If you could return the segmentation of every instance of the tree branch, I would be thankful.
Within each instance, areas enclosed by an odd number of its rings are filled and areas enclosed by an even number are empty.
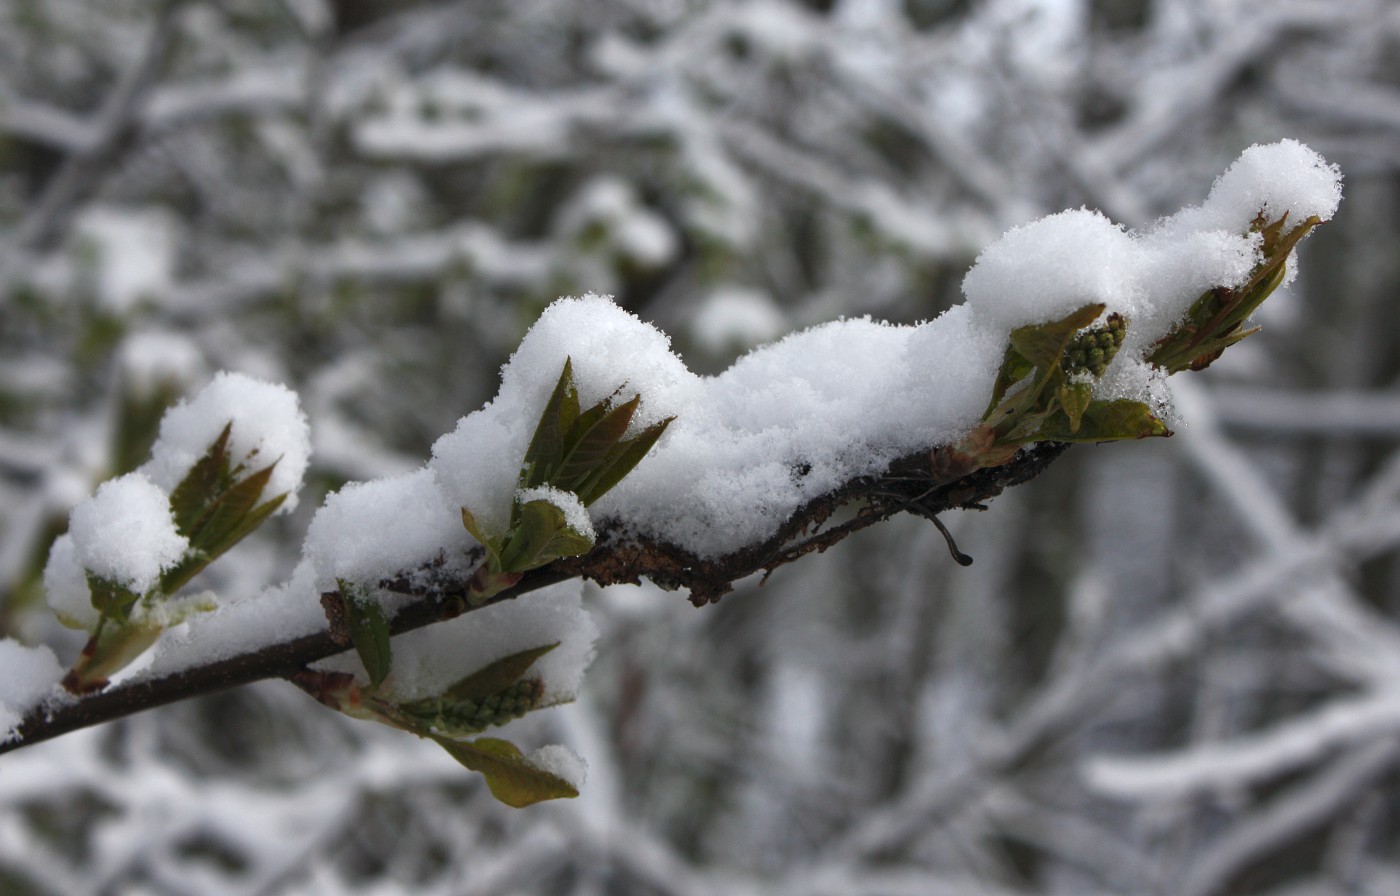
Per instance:
[[[466,579],[407,576],[380,583],[383,589],[415,597],[390,622],[391,634],[401,634],[576,577],[588,578],[602,585],[639,582],[644,576],[666,589],[689,588],[691,602],[699,606],[719,600],[740,579],[759,572],[769,573],[810,553],[824,551],[847,536],[905,511],[931,518],[947,509],[979,509],[1004,489],[1033,479],[1069,446],[1059,443],[1040,443],[1018,453],[1010,462],[943,483],[933,478],[937,452],[922,452],[897,460],[883,476],[857,479],[800,507],[770,539],[718,558],[702,559],[675,545],[628,537],[615,528],[602,530],[594,549],[581,557],[567,558],[525,573],[520,582],[475,607],[468,602]],[[10,741],[0,743],[0,754],[174,702],[272,678],[291,678],[313,663],[347,650],[347,645],[328,630],[163,677],[118,683],[100,692],[34,710],[21,722]],[[856,504],[852,517],[823,531],[822,527],[839,511]]]

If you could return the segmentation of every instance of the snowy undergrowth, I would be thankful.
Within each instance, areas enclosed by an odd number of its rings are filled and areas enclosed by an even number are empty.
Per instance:
[[[240,601],[171,600],[192,575],[268,515],[292,508],[310,452],[308,426],[290,390],[229,373],[167,415],[148,465],[106,485],[73,511],[70,532],[55,544],[44,579],[55,613],[94,635],[67,683],[73,692],[104,688],[110,675],[155,644],[139,676],[160,677],[326,629],[320,596],[334,592],[357,652],[322,666],[307,689],[331,705],[436,738],[470,768],[515,759],[490,742],[486,757],[461,755],[464,731],[573,696],[595,634],[573,587],[488,607],[432,629],[388,640],[386,627],[404,599],[379,591],[378,582],[428,567],[465,574],[477,534],[489,551],[497,591],[525,569],[588,549],[601,529],[659,540],[703,558],[718,557],[769,538],[801,506],[856,478],[882,474],[895,459],[948,446],[973,465],[1059,430],[1037,429],[1058,413],[1077,431],[1091,402],[1163,408],[1165,374],[1202,366],[1243,333],[1241,316],[1292,275],[1291,251],[1313,224],[1330,219],[1340,199],[1340,172],[1300,143],[1253,146],[1217,181],[1205,202],[1133,233],[1091,210],[1069,210],[1012,230],[982,253],[963,283],[967,302],[920,326],[893,326],[863,318],[827,323],[754,350],[717,377],[694,375],[673,352],[666,335],[597,294],[560,300],[545,310],[502,371],[498,396],[438,440],[427,465],[410,474],[346,487],[329,497],[310,525],[302,562],[289,582]],[[5,643],[0,658],[11,685],[0,694],[0,721],[10,737],[26,712],[60,692],[52,654]],[[578,419],[615,429],[609,439],[564,459]],[[1051,333],[1057,334],[1051,367],[1035,359]],[[1042,400],[1033,393],[1049,382],[1059,391]],[[1060,361],[1072,342],[1078,362]]]

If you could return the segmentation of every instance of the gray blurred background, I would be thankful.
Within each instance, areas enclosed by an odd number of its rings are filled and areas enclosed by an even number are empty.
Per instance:
[[[928,522],[898,519],[699,610],[650,586],[588,593],[603,634],[580,703],[527,720],[518,742],[566,741],[588,759],[591,777],[579,800],[510,811],[430,743],[332,714],[280,681],[182,704],[0,758],[0,892],[10,896],[541,894],[873,896],[1388,894],[1400,893],[1400,477],[1396,291],[1400,284],[1400,5],[1391,0],[754,0],[532,0],[438,3],[373,0],[0,0],[0,616],[5,634],[53,645],[66,663],[81,644],[46,613],[39,581],[48,543],[99,480],[140,463],[161,408],[227,367],[286,382],[301,392],[317,450],[302,507],[216,565],[211,584],[231,600],[286,577],[320,495],[344,483],[417,467],[435,438],[495,393],[497,371],[542,307],[560,295],[599,291],[667,331],[692,369],[715,373],[753,345],[844,314],[915,323],[952,305],[977,250],[1012,225],[1082,204],[1133,227],[1203,199],[1213,179],[1249,144],[1296,137],[1343,167],[1347,194],[1337,218],[1303,245],[1301,277],[1262,309],[1263,330],[1204,373],[1178,377],[1178,435],[1162,442],[1075,448],[1039,479],[948,523],[976,565],[956,567]]]

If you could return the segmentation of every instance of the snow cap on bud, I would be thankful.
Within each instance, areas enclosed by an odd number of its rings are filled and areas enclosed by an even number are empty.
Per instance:
[[[120,585],[138,594],[146,592],[158,581],[161,572],[175,565],[188,547],[188,542],[176,529],[167,493],[139,472],[125,475],[102,484],[93,496],[81,503],[71,513],[69,530],[74,557],[83,568],[101,578]]]
[[[237,373],[221,372],[199,393],[169,410],[161,421],[159,437],[152,449],[152,458],[141,470],[164,489],[172,490],[231,423],[228,451],[233,463],[242,463],[249,474],[276,462],[263,496],[287,495],[277,513],[293,510],[310,455],[310,429],[295,392],[284,386]]]

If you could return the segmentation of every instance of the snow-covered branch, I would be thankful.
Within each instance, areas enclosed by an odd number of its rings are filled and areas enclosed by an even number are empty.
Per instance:
[[[526,756],[506,741],[472,736],[519,715],[574,698],[593,638],[574,597],[512,599],[570,578],[686,589],[697,606],[718,600],[736,581],[822,551],[867,526],[906,511],[931,519],[966,566],[937,514],[975,506],[1035,476],[1069,444],[1167,435],[1165,376],[1204,368],[1248,334],[1247,318],[1291,272],[1295,245],[1334,211],[1340,198],[1339,172],[1306,147],[1289,141],[1251,149],[1218,180],[1206,202],[1133,234],[1086,210],[1066,212],[1014,230],[988,248],[965,279],[968,302],[919,327],[846,320],[803,331],[750,354],[718,377],[698,378],[671,352],[666,336],[599,296],[560,300],[545,311],[504,369],[497,397],[436,442],[431,463],[415,472],[347,487],[330,497],[311,522],[301,562],[290,581],[249,601],[229,605],[184,587],[264,520],[293,509],[309,454],[309,430],[295,395],[280,386],[229,373],[165,415],[148,463],[107,483],[75,509],[44,570],[49,602],[61,620],[91,635],[63,682],[67,696],[46,696],[40,683],[55,663],[47,651],[14,652],[9,749],[166,702],[271,677],[286,677],[330,707],[431,738],[466,766],[485,774],[495,795],[513,806],[577,793],[577,763],[551,748]]]

